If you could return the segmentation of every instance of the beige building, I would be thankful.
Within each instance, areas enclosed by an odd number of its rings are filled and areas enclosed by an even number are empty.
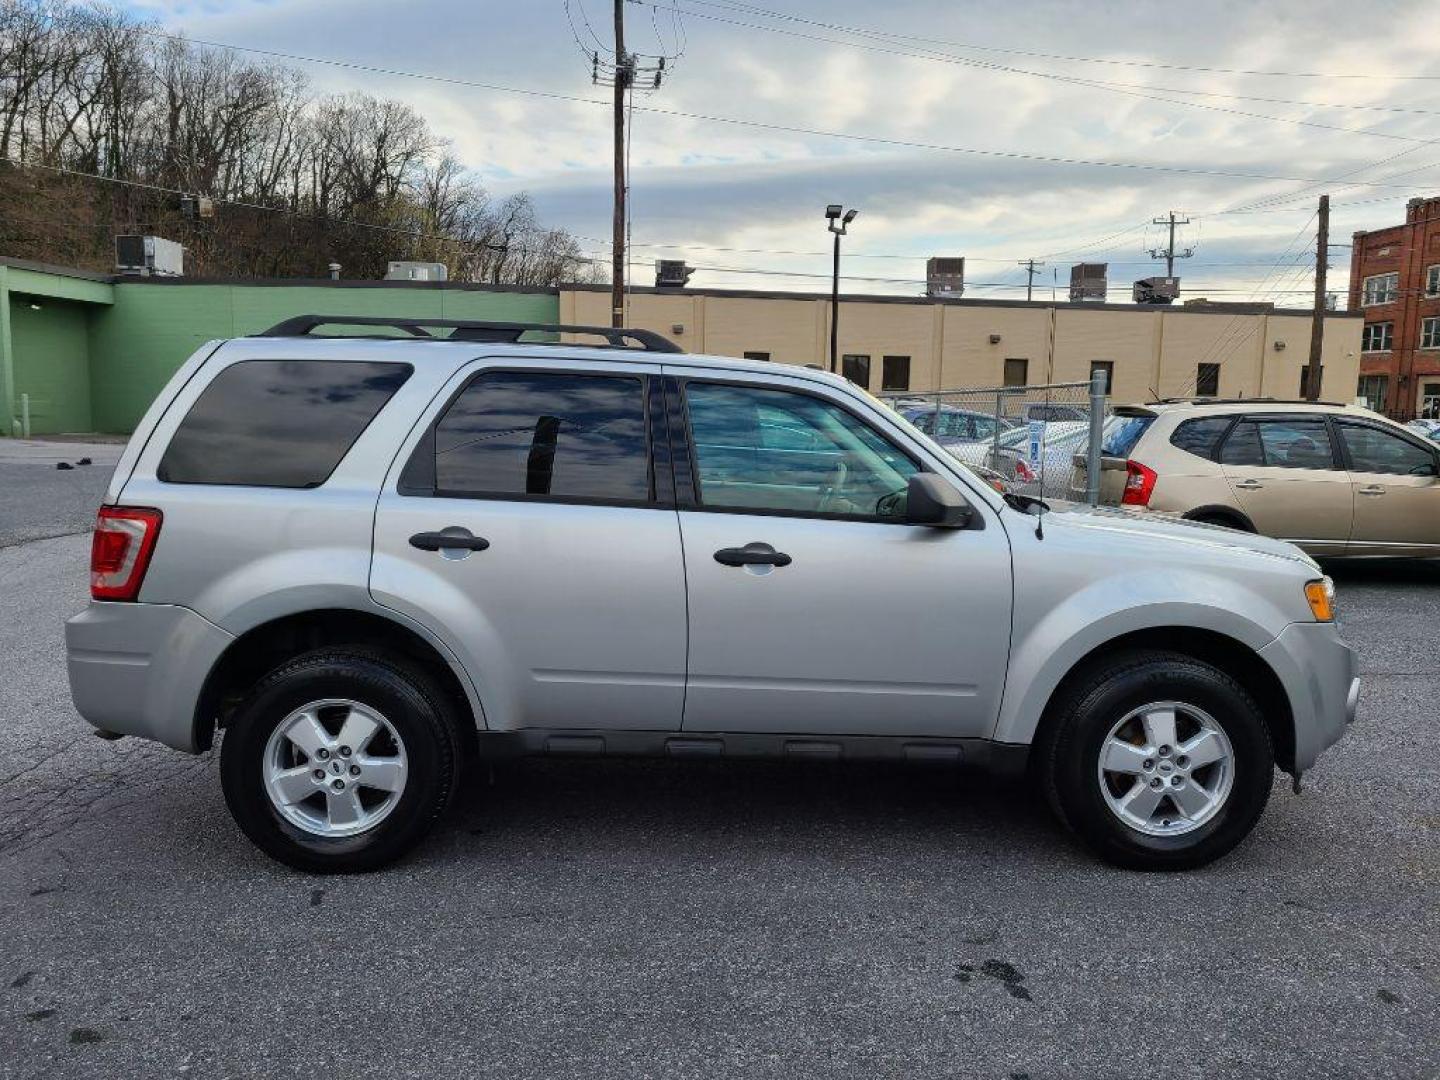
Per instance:
[[[838,339],[846,374],[873,392],[900,390],[918,391],[1085,381],[1095,365],[1108,365],[1116,399],[1134,401],[1207,392],[1224,396],[1300,397],[1302,370],[1308,361],[1311,313],[1263,304],[1200,304],[1161,306],[842,295]],[[830,306],[828,294],[636,288],[630,292],[627,325],[661,332],[688,351],[823,366],[828,363]],[[1322,396],[1328,400],[1351,402],[1356,396],[1363,319],[1359,313],[1335,312],[1326,315],[1322,357]],[[561,286],[560,322],[596,325],[609,324],[609,286]]]

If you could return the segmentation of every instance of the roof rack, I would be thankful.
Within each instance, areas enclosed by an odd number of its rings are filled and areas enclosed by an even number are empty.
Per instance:
[[[586,334],[604,338],[608,347],[633,349],[632,342],[645,352],[682,353],[682,349],[667,338],[648,330],[576,325],[463,320],[436,318],[419,318],[308,314],[289,318],[253,336],[260,337],[304,337],[319,327],[332,325],[384,327],[403,330],[416,339],[496,343],[518,343],[526,332]],[[429,333],[428,327],[449,328],[454,332],[445,336]]]
[[[1207,405],[1252,404],[1316,405],[1343,407],[1344,403],[1324,400],[1292,399],[1259,396],[1253,397],[1223,397],[1191,396],[1189,397],[1173,397],[1154,399],[1146,404],[1184,404]]]

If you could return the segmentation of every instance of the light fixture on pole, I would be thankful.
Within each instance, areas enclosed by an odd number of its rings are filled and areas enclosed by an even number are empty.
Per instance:
[[[826,208],[825,214],[828,229],[834,236],[834,242],[829,370],[834,373],[837,369],[838,327],[838,291],[840,259],[840,237],[846,234],[848,226],[857,215],[858,211],[854,209],[846,211],[841,204],[829,204]]]

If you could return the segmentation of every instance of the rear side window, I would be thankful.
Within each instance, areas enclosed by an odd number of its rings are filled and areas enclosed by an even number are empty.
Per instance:
[[[1155,416],[1121,416],[1117,415],[1107,421],[1103,430],[1102,455],[1114,457],[1128,457],[1130,453],[1146,430],[1153,424]]]
[[[1227,439],[1221,453],[1221,463],[1231,465],[1323,470],[1334,469],[1334,456],[1326,422],[1317,418],[1269,419],[1241,422]]]
[[[201,394],[168,445],[157,470],[159,480],[171,483],[233,485],[286,488],[314,488],[325,482],[353,444],[411,373],[409,364],[322,360],[256,360],[236,363],[221,371]]]
[[[452,496],[531,497],[645,503],[651,495],[644,383],[635,376],[597,376],[559,373],[495,372],[479,376],[460,393],[437,424],[434,433],[435,493]]]
[[[1221,451],[1220,460],[1222,464],[1234,466],[1265,466],[1264,452],[1259,439],[1258,426],[1252,421],[1243,421],[1237,425],[1226,440]]]
[[[1206,459],[1213,459],[1216,445],[1231,423],[1232,418],[1227,415],[1186,420],[1177,426],[1170,438],[1171,444],[1179,449]]]

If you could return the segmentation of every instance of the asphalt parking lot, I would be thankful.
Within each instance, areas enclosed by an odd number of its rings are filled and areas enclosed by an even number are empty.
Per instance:
[[[1070,842],[1023,783],[996,784],[939,770],[748,763],[540,762],[515,764],[473,784],[457,810],[417,856],[377,876],[321,879],[296,874],[260,856],[229,821],[211,754],[194,759],[147,743],[96,740],[69,706],[61,621],[85,603],[88,521],[108,471],[0,462],[0,1077],[574,1076],[579,1077],[1433,1077],[1440,1072],[1440,649],[1440,566],[1335,567],[1345,634],[1360,647],[1366,681],[1359,722],[1292,794],[1285,777],[1255,835],[1227,861],[1191,875],[1146,876],[1107,869]]]

